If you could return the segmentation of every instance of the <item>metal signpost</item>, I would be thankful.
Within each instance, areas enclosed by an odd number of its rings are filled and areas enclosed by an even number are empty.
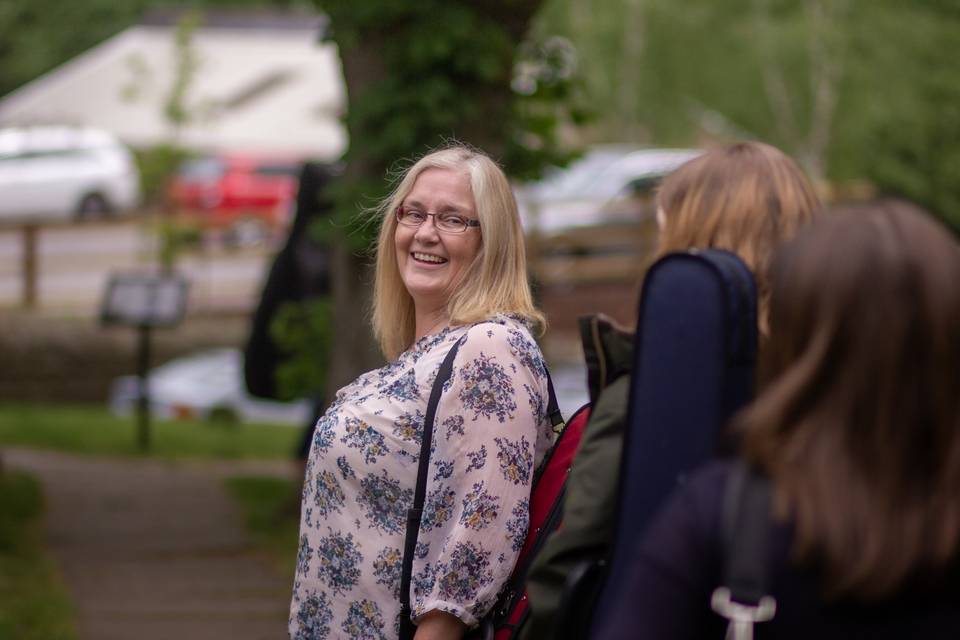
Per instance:
[[[141,450],[148,451],[150,443],[150,404],[148,378],[151,330],[156,327],[168,328],[176,326],[184,316],[189,285],[186,279],[178,275],[113,274],[110,278],[101,308],[101,323],[105,326],[128,326],[138,328],[138,358],[137,373],[139,381],[138,390],[138,440]]]

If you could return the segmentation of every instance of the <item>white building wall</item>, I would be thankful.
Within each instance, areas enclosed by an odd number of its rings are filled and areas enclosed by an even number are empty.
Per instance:
[[[346,132],[339,119],[346,101],[339,58],[334,44],[317,42],[317,34],[311,30],[269,30],[201,28],[194,33],[192,46],[199,62],[185,102],[195,119],[179,131],[179,140],[184,146],[207,151],[247,151],[308,156],[323,160],[334,160],[346,149]],[[162,112],[174,80],[175,53],[173,28],[140,26],[127,30],[0,100],[0,126],[43,124],[87,125],[110,131],[130,145],[143,147],[173,141],[177,132]],[[279,79],[260,93],[233,107],[231,99],[270,78]]]

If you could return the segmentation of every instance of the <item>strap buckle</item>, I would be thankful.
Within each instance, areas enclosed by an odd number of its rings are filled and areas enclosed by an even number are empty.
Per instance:
[[[755,623],[769,621],[774,617],[776,610],[776,599],[766,594],[760,598],[756,605],[745,604],[735,601],[732,597],[730,589],[726,587],[717,587],[711,597],[711,607],[716,613],[729,621],[726,636],[727,640],[751,640],[753,636],[753,627]]]

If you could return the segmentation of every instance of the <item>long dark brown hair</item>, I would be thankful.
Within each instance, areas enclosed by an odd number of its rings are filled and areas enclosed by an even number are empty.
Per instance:
[[[890,595],[916,576],[929,575],[957,560],[960,549],[960,248],[947,230],[924,214],[905,205],[832,215],[800,234],[780,252],[771,264],[770,340],[761,356],[761,377],[766,389],[738,420],[747,459],[766,470],[774,481],[777,513],[795,522],[795,557],[819,567],[828,596],[868,600]]]

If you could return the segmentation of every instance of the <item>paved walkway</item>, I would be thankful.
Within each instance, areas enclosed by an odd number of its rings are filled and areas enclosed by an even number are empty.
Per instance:
[[[188,463],[85,457],[23,449],[4,449],[4,464],[30,472],[43,483],[47,500],[46,526],[48,549],[61,570],[77,611],[77,628],[80,640],[275,640],[284,636],[292,576],[280,576],[267,559],[252,550],[242,525],[240,513],[227,494],[222,479],[237,474],[290,475],[291,463],[230,462]]]

